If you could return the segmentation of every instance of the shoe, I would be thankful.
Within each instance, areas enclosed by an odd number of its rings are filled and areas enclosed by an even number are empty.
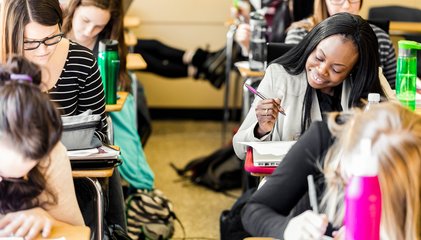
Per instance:
[[[202,70],[205,79],[209,80],[209,81],[214,87],[218,89],[222,87],[223,83],[225,82],[226,60],[226,51],[225,47],[220,50],[214,53],[213,52],[209,58],[204,62]]]

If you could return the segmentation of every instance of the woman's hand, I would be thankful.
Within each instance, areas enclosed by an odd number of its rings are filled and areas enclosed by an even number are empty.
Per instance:
[[[325,232],[328,225],[327,215],[321,215],[317,214],[312,211],[308,210],[290,220],[288,224],[284,233],[284,239],[287,240],[317,240],[321,239]]]
[[[239,24],[235,33],[235,40],[240,46],[242,50],[243,55],[247,55],[249,51],[249,49],[251,34],[250,25],[246,23],[242,23],[240,24]]]
[[[337,231],[334,231],[333,234],[334,239],[336,240],[340,240],[345,239],[345,228],[344,226],[342,227]]]
[[[258,122],[258,127],[256,128],[255,135],[258,139],[259,138],[265,135],[272,130],[278,117],[279,113],[279,107],[281,103],[281,100],[277,98],[273,99],[269,99],[261,100],[257,105],[255,109],[256,115]]]
[[[0,237],[8,237],[13,236],[22,237],[26,240],[34,239],[40,232],[44,238],[50,236],[51,229],[55,221],[44,209],[38,207],[35,208],[6,214],[3,218],[0,219]]]

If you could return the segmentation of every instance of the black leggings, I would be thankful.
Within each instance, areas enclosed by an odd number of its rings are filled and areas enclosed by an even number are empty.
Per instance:
[[[141,54],[143,58],[147,64],[147,68],[143,71],[147,72],[151,72],[165,77],[172,78],[179,78],[188,76],[188,65],[183,63],[183,56],[185,52],[184,50],[180,50],[166,45],[156,40],[150,40],[138,39],[137,45],[133,48],[135,52]]]

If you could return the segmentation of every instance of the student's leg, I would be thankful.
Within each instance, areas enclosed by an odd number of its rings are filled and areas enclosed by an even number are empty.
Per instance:
[[[147,68],[142,71],[150,72],[154,73],[158,75],[170,78],[177,78],[188,77],[188,65],[183,64],[179,62],[178,63],[169,61],[169,60],[157,58],[157,56],[148,52],[144,51],[146,52],[140,52],[140,53],[147,64]]]
[[[105,218],[109,226],[116,224],[120,226],[126,231],[127,231],[126,217],[125,212],[125,204],[123,195],[120,175],[119,171],[115,168],[113,175],[109,178],[108,185],[108,208],[106,209],[106,213]]]
[[[185,51],[183,50],[177,49],[164,44],[161,42],[156,40],[142,39],[138,39],[137,45],[134,47],[136,53],[139,53],[143,55],[145,53],[154,54],[156,58],[159,58],[165,60],[171,61],[181,65],[184,64],[183,61],[183,57],[185,53]]]

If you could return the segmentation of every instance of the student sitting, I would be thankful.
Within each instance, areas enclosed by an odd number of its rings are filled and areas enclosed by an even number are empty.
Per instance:
[[[353,158],[360,157],[360,143],[362,139],[370,139],[373,160],[378,161],[379,167],[378,174],[382,197],[381,239],[405,240],[415,240],[421,238],[421,204],[421,117],[396,103],[383,103],[373,106],[369,111],[364,112],[356,108],[350,113],[329,113],[327,122],[315,122],[292,148],[274,172],[249,200],[242,213],[242,222],[245,230],[254,236],[272,237],[285,240],[304,239],[308,240],[319,239],[328,232],[328,225],[332,225],[334,230],[338,230],[343,226],[344,212],[344,189],[350,178],[350,174]],[[317,214],[311,211],[309,202],[307,178],[311,173],[315,178],[316,188],[318,192],[318,204],[322,214]],[[344,239],[342,234],[337,234],[336,239]]]
[[[64,223],[75,225],[85,225],[76,199],[72,177],[70,162],[65,148],[60,141],[62,130],[62,125],[60,115],[56,110],[54,104],[49,101],[48,95],[43,94],[40,90],[41,72],[38,67],[21,57],[13,57],[9,63],[0,67],[0,150],[1,154],[0,165],[0,237],[6,237],[15,236],[33,240],[41,231],[43,237],[48,237],[53,226]]]
[[[64,33],[72,40],[89,48],[94,51],[98,49],[99,41],[103,39],[113,39],[119,41],[119,49],[120,59],[124,60],[127,53],[125,49],[122,21],[121,0],[69,0],[68,5],[67,14],[64,20]],[[125,180],[127,180],[131,187],[135,189],[150,190],[154,189],[154,174],[147,161],[136,127],[136,113],[134,109],[135,100],[132,94],[129,94],[121,111],[110,113],[114,127],[114,143],[121,147],[121,154],[124,162],[118,169]],[[120,64],[120,72],[119,83],[120,87],[126,91],[130,91],[130,82],[125,64]]]
[[[240,143],[247,141],[266,141],[295,140],[307,129],[312,121],[322,119],[322,113],[326,112],[347,110],[352,107],[359,105],[361,98],[367,98],[369,92],[376,92],[384,95],[379,78],[379,63],[377,39],[369,24],[359,16],[346,13],[339,13],[318,24],[300,43],[269,66],[257,90],[269,99],[263,100],[255,99],[250,110],[233,139],[233,144],[235,152],[240,159],[245,159],[246,151],[246,146]],[[285,110],[286,116],[279,114],[281,107]]]
[[[105,108],[104,91],[101,78],[96,59],[90,50],[65,38],[61,28],[63,21],[62,12],[58,0],[3,0],[1,6],[2,31],[1,40],[0,62],[4,62],[10,54],[24,55],[27,59],[40,65],[43,71],[41,88],[43,92],[47,92],[50,98],[56,105],[62,115],[69,116],[80,114],[89,109],[95,114],[101,115],[101,123],[96,126],[95,135],[104,143],[108,143],[107,134],[107,125]],[[124,228],[125,222],[124,202],[120,180],[119,172],[115,171],[109,179],[109,206],[105,214],[108,225],[118,225]],[[87,205],[93,200],[85,193],[90,189],[90,185],[84,184],[83,179],[77,179],[75,184],[78,197],[86,197],[83,199],[79,198],[85,222],[89,225],[93,225],[95,216],[91,213],[92,207]]]

